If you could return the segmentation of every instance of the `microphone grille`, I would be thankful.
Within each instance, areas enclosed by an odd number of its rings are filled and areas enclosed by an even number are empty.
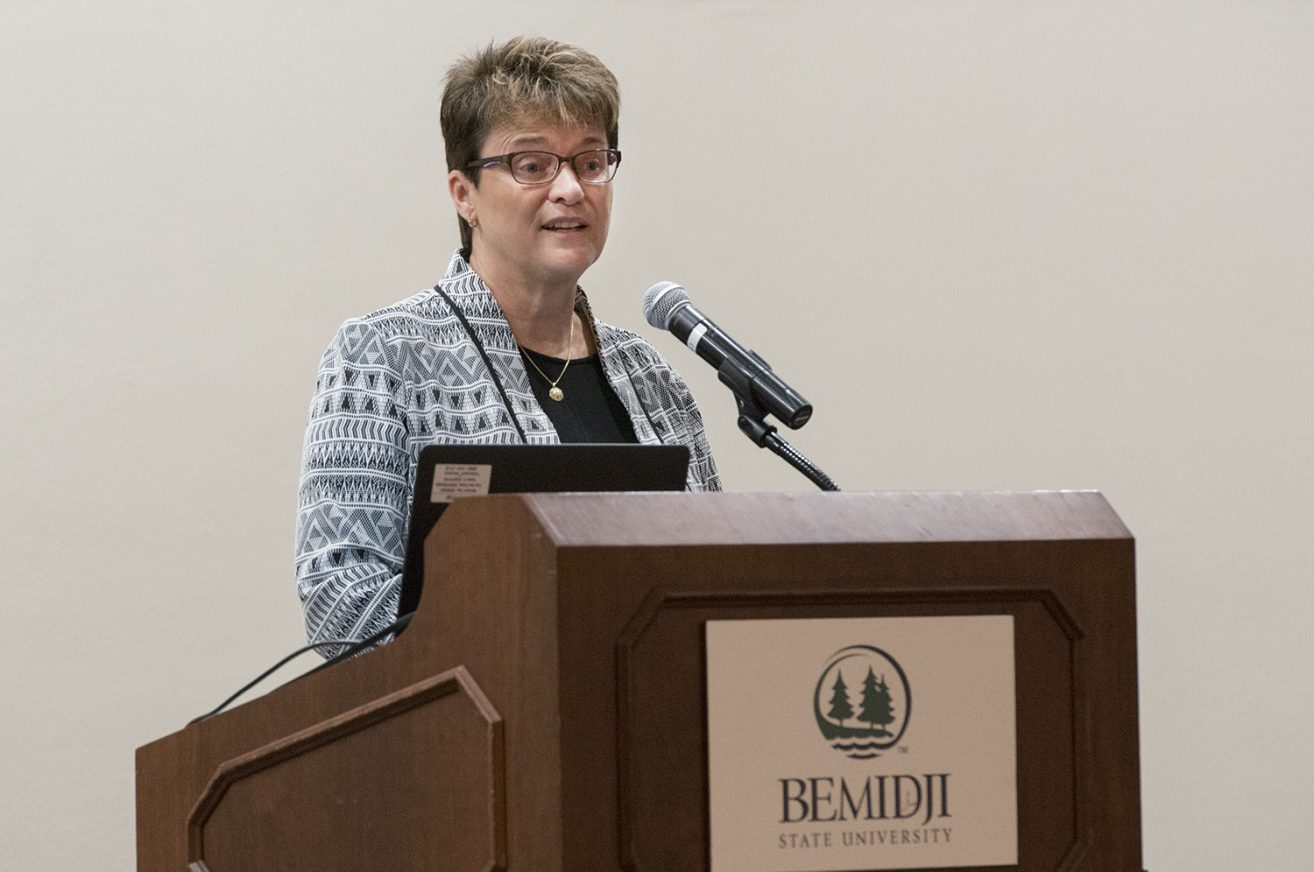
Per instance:
[[[665,281],[651,286],[646,293],[643,302],[643,310],[647,321],[651,326],[661,329],[667,329],[670,317],[675,308],[689,299],[687,293],[683,287],[673,282]]]

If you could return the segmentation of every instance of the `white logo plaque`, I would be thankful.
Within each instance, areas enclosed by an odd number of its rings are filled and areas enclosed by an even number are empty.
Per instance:
[[[1010,865],[1017,864],[1016,752],[1013,617],[979,616],[708,621],[707,628],[711,872],[807,872]]]

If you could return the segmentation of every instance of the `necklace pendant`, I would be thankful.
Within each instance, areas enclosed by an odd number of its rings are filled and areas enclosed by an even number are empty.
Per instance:
[[[564,392],[558,387],[554,386],[549,389],[549,395],[552,400],[560,402],[564,399]]]

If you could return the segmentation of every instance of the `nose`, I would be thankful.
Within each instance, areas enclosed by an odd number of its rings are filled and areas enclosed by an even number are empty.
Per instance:
[[[560,202],[570,205],[580,202],[584,195],[583,187],[575,173],[574,169],[570,162],[563,162],[556,177],[551,183],[550,196],[553,201]]]

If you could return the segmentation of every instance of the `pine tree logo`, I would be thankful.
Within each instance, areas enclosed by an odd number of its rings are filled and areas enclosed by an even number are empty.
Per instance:
[[[837,750],[853,759],[866,760],[875,758],[898,743],[907,727],[911,706],[910,686],[902,668],[894,658],[881,649],[868,645],[852,645],[838,651],[829,658],[818,679],[814,693],[814,713],[821,734]],[[850,686],[856,680],[856,698],[851,695]]]

